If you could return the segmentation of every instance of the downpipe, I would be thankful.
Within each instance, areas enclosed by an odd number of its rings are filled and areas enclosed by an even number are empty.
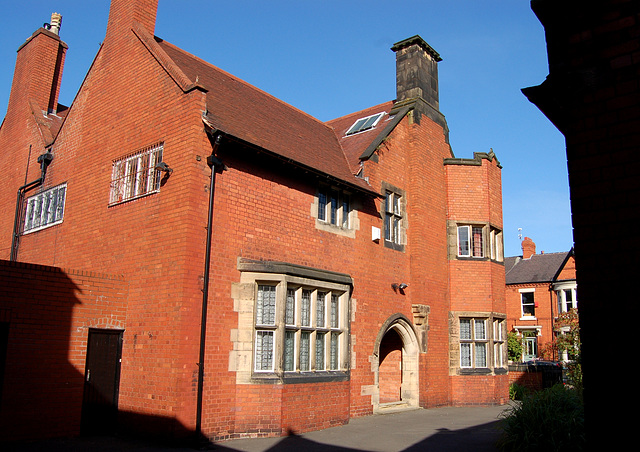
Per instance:
[[[13,262],[17,260],[18,251],[20,239],[20,231],[21,209],[25,193],[30,190],[43,184],[45,179],[47,169],[53,158],[53,154],[46,152],[38,157],[37,162],[40,163],[41,174],[39,178],[20,187],[17,192],[16,206],[15,210],[13,234],[12,241],[10,259]]]
[[[202,431],[203,390],[204,376],[205,348],[206,344],[206,328],[209,287],[210,279],[210,269],[212,238],[212,227],[215,187],[216,173],[224,170],[224,164],[215,156],[218,150],[222,139],[222,135],[216,132],[212,137],[213,145],[212,152],[207,158],[207,164],[211,170],[209,193],[207,232],[203,284],[203,296],[201,312],[201,324],[198,369],[197,401],[196,414],[196,441],[201,442],[204,438]]]

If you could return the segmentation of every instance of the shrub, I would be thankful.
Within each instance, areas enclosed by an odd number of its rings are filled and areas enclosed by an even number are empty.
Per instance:
[[[507,334],[507,338],[508,360],[514,362],[518,362],[522,360],[523,346],[522,339],[516,332],[512,331]]]
[[[517,383],[511,383],[509,387],[509,396],[511,400],[522,401],[527,394],[529,390],[524,386]]]
[[[521,402],[515,403],[503,413],[501,426],[504,431],[498,445],[502,451],[519,451],[560,450],[564,452],[581,450],[585,447],[584,424],[584,408],[579,394],[574,389],[567,389],[560,384],[553,387],[526,395]]]

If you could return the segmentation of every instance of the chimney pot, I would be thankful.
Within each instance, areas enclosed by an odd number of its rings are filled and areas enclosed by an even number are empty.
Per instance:
[[[61,26],[62,19],[62,15],[56,12],[54,12],[51,16],[50,28],[49,29],[53,34],[59,35],[59,33]]]

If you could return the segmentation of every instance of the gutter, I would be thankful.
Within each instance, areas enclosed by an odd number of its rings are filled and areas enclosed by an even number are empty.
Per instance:
[[[20,187],[17,192],[16,206],[15,210],[13,234],[11,248],[10,261],[15,262],[17,259],[20,235],[20,226],[21,208],[24,195],[27,191],[39,186],[43,184],[45,179],[47,169],[53,158],[53,154],[46,152],[38,157],[37,162],[40,163],[41,173],[40,177],[37,179]]]
[[[197,442],[205,438],[202,433],[203,390],[204,376],[204,369],[206,338],[206,326],[210,275],[209,277],[211,256],[213,211],[215,183],[216,172],[224,170],[224,165],[215,155],[220,145],[222,136],[218,130],[206,130],[213,143],[212,153],[207,158],[207,163],[211,170],[209,195],[207,231],[203,284],[203,296],[201,312],[201,325],[198,368],[196,419],[195,433]]]

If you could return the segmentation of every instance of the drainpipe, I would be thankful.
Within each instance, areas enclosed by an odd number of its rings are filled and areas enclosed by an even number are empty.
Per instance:
[[[39,178],[18,188],[14,221],[14,226],[11,250],[10,261],[16,261],[17,259],[20,235],[20,226],[21,208],[24,195],[27,191],[43,184],[44,182],[47,169],[53,158],[53,154],[46,152],[38,157],[37,162],[40,163],[41,173]]]
[[[209,276],[211,255],[212,233],[212,226],[214,199],[215,180],[216,172],[224,170],[224,165],[215,155],[220,145],[222,135],[216,132],[211,137],[214,142],[211,155],[207,157],[207,163],[211,170],[209,194],[208,217],[206,246],[203,285],[203,297],[201,313],[201,324],[198,372],[197,400],[196,423],[196,441],[203,440],[202,429],[203,387],[206,337],[206,327],[209,285]]]

